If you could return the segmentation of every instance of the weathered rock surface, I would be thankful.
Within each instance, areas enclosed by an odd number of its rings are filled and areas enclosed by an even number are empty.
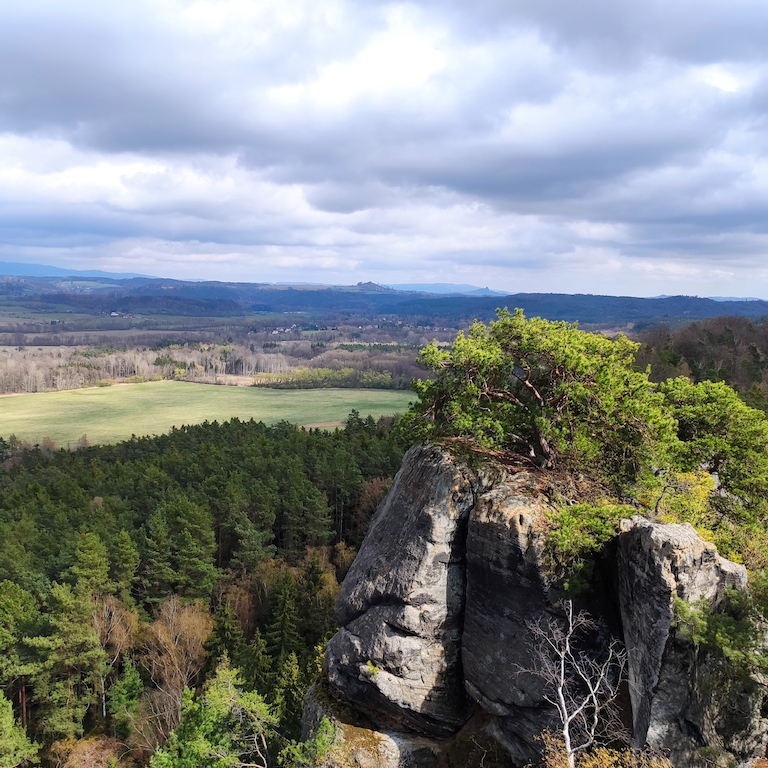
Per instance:
[[[638,747],[645,745],[669,753],[678,765],[696,765],[702,747],[729,752],[742,759],[765,753],[768,725],[759,715],[759,703],[753,700],[755,692],[733,682],[726,684],[718,660],[704,657],[674,631],[674,598],[694,604],[704,599],[715,608],[722,603],[729,588],[746,590],[747,576],[745,568],[719,556],[714,545],[701,539],[690,525],[658,525],[639,517],[622,523],[618,552],[619,601],[628,660],[629,688],[632,702],[633,742]]]
[[[443,746],[442,741],[407,732],[378,728],[347,708],[332,700],[326,692],[314,685],[308,692],[305,703],[303,723],[303,739],[315,734],[322,717],[330,720],[334,727],[335,745],[324,764],[339,768],[398,768],[403,765],[412,768],[435,768]]]
[[[359,553],[344,582],[337,604],[337,617],[342,628],[327,645],[326,666],[329,681],[350,701],[383,720],[417,731],[439,735],[452,733],[465,722],[469,714],[460,667],[460,645],[464,610],[465,576],[464,560],[467,517],[483,481],[478,476],[437,449],[417,447],[409,451],[389,493],[375,517]]]
[[[529,674],[534,653],[531,623],[560,615],[557,604],[563,595],[552,586],[544,542],[551,507],[538,474],[529,471],[473,470],[436,448],[417,447],[408,452],[390,493],[378,511],[359,554],[342,587],[336,611],[342,628],[330,642],[325,658],[329,691],[373,718],[361,743],[375,744],[373,765],[442,765],[447,746],[470,718],[503,745],[513,765],[523,766],[537,754],[539,733],[555,725],[554,710],[545,702],[541,679]],[[766,753],[768,725],[761,715],[762,689],[723,682],[721,662],[704,656],[676,634],[673,624],[674,597],[693,602],[704,599],[717,607],[728,588],[745,589],[745,569],[723,558],[688,525],[664,525],[635,518],[624,522],[620,536],[606,548],[600,586],[584,597],[585,607],[628,646],[631,720],[636,745],[666,750],[678,768],[701,765],[702,748],[743,761]],[[361,752],[352,764],[367,766]]]
[[[462,657],[467,691],[485,710],[494,716],[493,732],[519,764],[526,763],[537,756],[536,737],[546,728],[555,727],[551,707],[543,701],[541,679],[521,671],[532,668],[533,639],[529,624],[551,609],[544,557],[544,540],[547,516],[551,510],[534,475],[522,472],[504,478],[479,498],[470,513],[467,540],[467,585]]]
[[[478,766],[485,768],[515,768],[503,747],[491,735],[488,716],[481,712],[476,713],[455,735],[445,738],[429,737],[409,732],[383,728],[372,723],[359,713],[331,696],[324,680],[311,687],[305,701],[303,739],[311,737],[317,730],[322,718],[328,718],[334,727],[335,743],[330,753],[323,758],[321,768],[468,768]]]

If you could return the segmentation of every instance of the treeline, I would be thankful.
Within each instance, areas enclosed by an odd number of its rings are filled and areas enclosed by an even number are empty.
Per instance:
[[[744,401],[751,406],[768,412],[768,318],[752,319],[734,316],[722,316],[693,323],[677,329],[659,325],[640,334],[641,347],[637,355],[637,365],[642,369],[651,365],[651,381],[660,382],[676,376],[685,376],[698,383],[702,381],[725,382],[737,390]]]
[[[80,347],[46,347],[38,348],[21,346],[0,351],[0,393],[58,391],[107,384],[131,379],[150,380],[173,379],[205,383],[227,383],[227,377],[249,378],[260,373],[286,373],[292,368],[291,360],[267,347],[266,351],[253,345],[248,346],[231,344],[189,343],[150,348]],[[303,358],[297,358],[293,364],[303,362]]]
[[[411,379],[404,376],[393,377],[390,371],[383,371],[361,370],[348,367],[339,369],[321,368],[302,368],[296,369],[286,374],[267,374],[255,377],[254,382],[255,386],[282,389],[350,388],[396,389],[401,390],[410,390]]]
[[[6,456],[0,475],[0,690],[0,710],[8,701],[29,742],[37,741],[46,765],[79,766],[86,751],[100,750],[117,765],[145,764],[195,706],[194,690],[204,696],[237,679],[237,696],[264,706],[271,725],[262,732],[273,757],[298,737],[304,692],[317,668],[318,649],[334,628],[332,608],[338,588],[377,505],[400,464],[404,447],[391,430],[392,420],[363,419],[353,411],[344,429],[333,433],[234,420],[177,429],[166,436],[46,455],[35,449],[12,454],[5,440],[0,445]],[[181,749],[177,738],[167,749]],[[0,733],[0,755],[6,745]]]
[[[21,345],[0,349],[0,393],[29,393],[66,390],[130,380],[174,379],[201,383],[242,384],[283,388],[351,387],[394,389],[408,389],[413,378],[423,374],[423,369],[417,364],[415,351],[382,345],[359,345],[353,350],[337,348],[333,345],[305,340],[279,342],[269,341],[258,344],[173,343],[148,348],[86,347],[32,347]]]

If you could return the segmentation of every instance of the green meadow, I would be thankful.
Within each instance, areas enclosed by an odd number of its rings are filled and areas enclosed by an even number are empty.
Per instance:
[[[393,390],[349,389],[276,390],[262,388],[218,386],[172,381],[163,381],[46,393],[0,397],[0,436],[7,438],[12,434],[34,445],[48,436],[60,447],[72,446],[85,434],[90,444],[117,442],[131,437],[166,433],[173,427],[236,417],[242,420],[254,419],[269,424],[284,420],[301,425],[332,426],[344,420],[352,409],[377,417],[404,411],[415,397],[415,393]]]

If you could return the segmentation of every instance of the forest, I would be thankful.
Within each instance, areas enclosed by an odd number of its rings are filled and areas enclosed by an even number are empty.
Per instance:
[[[649,366],[651,381],[661,382],[670,377],[683,376],[695,381],[723,382],[734,388],[745,402],[755,408],[768,412],[768,317],[750,318],[726,315],[691,323],[674,329],[663,323],[641,332],[637,339],[642,343],[637,353],[636,364],[639,370]]]
[[[296,748],[304,693],[317,668],[319,650],[334,627],[332,609],[339,583],[351,563],[372,514],[400,464],[404,445],[392,429],[392,418],[375,421],[352,412],[343,431],[302,430],[285,422],[273,427],[235,420],[178,429],[165,436],[67,452],[20,448],[0,439],[0,686],[0,765],[16,766],[36,757],[49,766],[165,764],[162,751],[155,754],[184,719],[190,728],[196,705],[189,691],[213,697],[229,690],[238,707],[267,722],[264,750],[274,756]]]
[[[498,459],[547,472],[560,507],[547,534],[554,564],[571,590],[588,583],[591,562],[624,515],[640,513],[661,521],[688,521],[726,555],[744,563],[751,573],[750,601],[728,604],[721,614],[681,613],[680,623],[699,644],[718,648],[737,673],[768,670],[756,628],[768,613],[768,510],[768,420],[765,415],[768,326],[764,321],[724,318],[646,332],[641,343],[581,331],[572,325],[502,311],[490,326],[476,322],[451,345],[431,344],[420,353],[428,375],[413,383],[421,400],[398,422],[351,413],[344,428],[328,431],[233,420],[174,429],[168,435],[67,451],[0,440],[0,765],[93,766],[174,768],[312,765],[330,738],[325,724],[310,742],[298,743],[304,693],[318,671],[324,643],[334,631],[333,602],[375,510],[392,481],[406,448],[415,441],[436,442],[472,461]],[[349,357],[413,356],[412,348],[343,343],[324,348],[298,338],[293,346],[264,340],[259,350],[174,344],[135,357],[173,377],[211,356],[219,361],[291,354],[292,359],[323,362],[313,370],[342,370]],[[72,350],[50,367],[87,361],[102,373],[120,361],[123,350]],[[582,477],[578,504],[568,477]]]
[[[419,344],[351,344],[338,332],[305,339],[299,334],[286,334],[278,341],[266,336],[244,343],[188,342],[181,340],[161,340],[146,346],[132,346],[125,343],[33,346],[21,345],[0,347],[0,394],[58,391],[94,386],[168,379],[198,383],[295,389],[332,387],[410,390],[411,379],[425,375],[424,368],[417,363]]]

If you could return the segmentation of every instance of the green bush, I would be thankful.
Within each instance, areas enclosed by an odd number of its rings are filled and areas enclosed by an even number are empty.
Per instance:
[[[547,551],[550,558],[554,577],[562,580],[567,591],[572,594],[581,592],[588,587],[592,574],[596,556],[606,543],[618,533],[619,521],[623,518],[630,517],[637,511],[626,505],[606,503],[581,503],[561,506],[549,519],[550,528],[547,534]]]
[[[421,352],[424,362],[435,374],[434,380],[414,383],[421,401],[404,417],[400,428],[417,440],[462,443],[481,450],[516,454],[545,469],[560,466],[586,469],[615,485],[635,477],[645,466],[665,464],[670,442],[674,442],[675,421],[663,408],[663,399],[644,373],[633,370],[634,354],[638,346],[622,335],[613,340],[601,335],[579,331],[575,324],[525,317],[520,309],[511,314],[506,309],[497,311],[498,319],[487,326],[476,321],[467,334],[460,333],[450,349],[439,348],[434,342]]]

